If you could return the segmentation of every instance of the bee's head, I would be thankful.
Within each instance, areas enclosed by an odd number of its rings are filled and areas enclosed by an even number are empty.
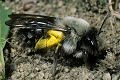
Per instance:
[[[109,11],[107,15],[103,21],[101,26],[99,30],[98,30],[95,28],[93,27],[89,29],[91,30],[88,30],[84,36],[83,36],[81,40],[85,43],[84,44],[88,46],[94,50],[95,49],[97,49],[98,45],[97,38],[102,31],[102,28],[105,22],[110,16],[111,13],[109,9]]]
[[[88,33],[87,31],[82,38],[80,39],[82,40],[78,40],[77,45],[77,49],[82,50],[86,50],[84,51],[88,52],[90,51],[90,53],[93,49],[94,51],[98,49],[97,35],[97,31],[98,32],[96,28],[92,27],[91,27],[89,31],[88,29]]]
[[[98,44],[97,41],[97,35],[96,37],[97,33],[97,29],[93,27],[82,37],[81,41],[82,40],[86,46],[88,46],[93,49],[97,48]]]
[[[82,51],[84,55],[85,54],[87,54],[85,53],[89,54],[93,55],[91,54],[96,55],[96,53],[99,53],[98,49],[99,47],[99,45],[98,42],[99,44],[98,39],[99,35],[102,31],[101,32],[104,22],[105,24],[105,22],[109,17],[111,12],[109,11],[108,15],[107,15],[103,21],[101,26],[99,30],[98,30],[94,27],[90,27],[87,32],[85,32],[80,40],[78,40],[77,45],[77,47],[78,51]]]

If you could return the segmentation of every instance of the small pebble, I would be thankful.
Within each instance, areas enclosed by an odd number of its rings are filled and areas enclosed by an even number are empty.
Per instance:
[[[66,68],[65,67],[64,72],[68,72],[69,70],[70,69]]]
[[[111,78],[110,73],[104,73],[103,76],[103,80],[111,80]]]
[[[39,71],[39,68],[37,67],[34,69],[37,71]]]
[[[21,69],[18,71],[23,72],[23,68],[19,68]]]
[[[39,80],[42,80],[44,76],[44,74],[41,70],[41,72],[39,72]]]
[[[11,79],[13,80],[17,77],[16,76],[15,74],[11,76]]]
[[[35,75],[36,74],[32,73],[29,75],[33,78]]]
[[[47,67],[46,63],[45,65],[44,63],[41,67],[42,69],[46,69]]]
[[[11,48],[11,53],[15,53],[17,51],[15,49]]]
[[[70,71],[74,72],[77,70],[73,69]]]
[[[40,61],[41,60],[37,59],[34,61],[38,64]]]
[[[49,73],[45,73],[44,78],[47,79],[49,78]]]
[[[111,41],[106,41],[107,44],[111,43],[109,42]]]
[[[112,75],[112,80],[119,80],[120,75]]]
[[[63,1],[59,1],[58,6],[59,7],[61,7],[63,5]]]

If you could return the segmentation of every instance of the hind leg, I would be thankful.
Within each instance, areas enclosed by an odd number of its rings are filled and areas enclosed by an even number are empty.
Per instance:
[[[56,69],[57,65],[58,62],[57,62],[61,55],[61,44],[58,44],[55,51],[53,64],[52,74],[53,76],[54,77],[56,73]]]

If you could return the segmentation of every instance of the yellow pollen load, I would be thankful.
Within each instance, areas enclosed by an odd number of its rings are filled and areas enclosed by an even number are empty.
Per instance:
[[[64,38],[64,36],[63,32],[60,31],[50,30],[46,33],[51,37],[43,39],[41,37],[39,40],[36,44],[35,46],[35,50],[39,49],[43,49],[52,47],[56,45],[61,42]]]

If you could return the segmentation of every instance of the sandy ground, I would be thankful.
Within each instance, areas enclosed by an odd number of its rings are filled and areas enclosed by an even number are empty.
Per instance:
[[[84,64],[83,64],[79,66],[70,66],[71,64],[63,59],[63,58],[59,60],[59,62],[57,66],[57,73],[55,76],[55,80],[120,80],[120,32],[120,19],[116,19],[118,18],[111,16],[106,22],[104,26],[103,31],[100,35],[103,39],[106,44],[108,49],[107,54],[103,60],[100,60],[100,63],[96,63],[97,67],[93,68],[93,70],[88,70],[85,66]],[[24,42],[19,41],[18,36],[17,38],[16,32],[20,30],[19,29],[13,28],[12,30],[11,28],[12,35],[8,38],[12,38],[10,43],[11,47],[10,48],[11,52],[9,54],[7,49],[5,49],[6,73],[7,77],[8,80],[48,80],[52,79],[52,73],[51,73],[53,65],[53,55],[54,48],[48,51],[46,56],[43,56],[39,54],[27,55],[31,50],[31,48],[27,47],[23,47],[22,45]],[[4,5],[7,8],[12,8],[12,11],[18,13],[22,13],[37,14],[61,17],[67,16],[71,16],[85,19],[87,21],[93,26],[95,26],[97,28],[100,26],[106,14],[106,12],[108,9],[98,0],[92,0],[88,2],[78,1],[80,2],[70,2],[69,4],[65,4],[65,2],[61,1],[49,3],[42,2],[36,3],[32,6],[32,8],[27,11],[24,11],[23,8],[23,2],[18,0],[16,0],[12,2],[5,2]],[[120,11],[120,9],[119,7],[117,11]]]

